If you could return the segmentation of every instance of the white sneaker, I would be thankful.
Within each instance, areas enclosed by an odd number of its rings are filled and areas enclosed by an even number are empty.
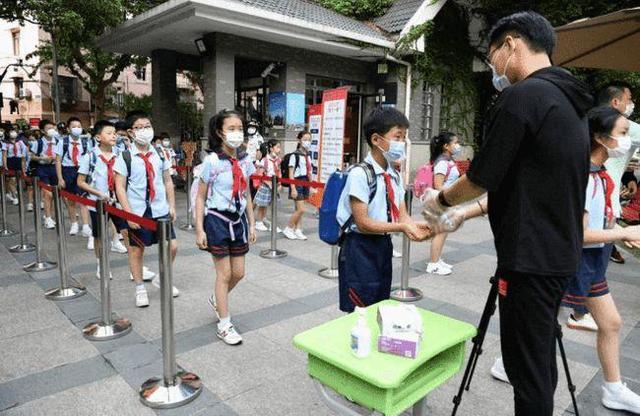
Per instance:
[[[12,197],[11,193],[6,193],[5,195],[6,199],[10,202],[13,202],[13,195]]]
[[[446,268],[453,269],[453,266],[443,261],[441,257],[438,262],[441,265]]]
[[[55,221],[50,217],[45,217],[44,226],[47,229],[55,229],[56,225]]]
[[[296,229],[294,232],[297,238],[298,239],[302,240],[306,240],[309,238],[305,235],[304,235],[301,229]]]
[[[143,266],[143,281],[150,281],[154,278],[156,274],[148,269],[146,266]],[[133,280],[134,280],[132,275],[130,272],[130,279]]]
[[[127,253],[127,249],[124,245],[123,243],[118,240],[113,240],[111,243],[110,251],[116,253],[123,254]]]
[[[209,297],[208,302],[208,303],[214,312],[216,316],[217,319],[220,320],[220,317],[218,312],[217,305],[215,298],[215,294],[213,294]]]
[[[269,229],[263,222],[259,221],[255,223],[255,229],[258,231],[268,231]]]
[[[71,225],[69,233],[71,235],[77,235],[79,231],[79,226],[77,222],[73,222]]]
[[[100,279],[100,266],[99,261],[97,265],[96,277],[99,281]],[[113,276],[111,270],[109,273],[110,280],[113,280]]]
[[[510,382],[506,373],[504,366],[502,357],[498,357],[495,361],[490,371],[492,376],[496,379],[503,382],[507,383],[511,383]]]
[[[452,273],[452,269],[448,268],[445,267],[438,263],[428,263],[427,265],[426,272],[432,274],[440,275],[444,276],[449,275]]]
[[[44,202],[41,202],[40,207],[40,209],[44,209]]]
[[[298,239],[297,235],[294,230],[289,227],[286,227],[283,232],[283,235],[287,238],[293,240],[294,240]]]
[[[149,306],[149,300],[148,295],[146,289],[144,289],[140,290],[136,289],[135,299],[137,308],[138,307],[145,307]]]
[[[119,233],[117,234],[118,240],[122,241],[124,240],[124,236],[123,238],[122,234]]]
[[[87,243],[87,249],[90,250],[94,250],[94,237],[89,237]]]
[[[284,231],[279,227],[275,227],[277,228],[276,232],[277,230],[277,233],[281,233]]]
[[[402,257],[402,253],[397,251],[394,249],[392,253],[392,256],[395,258],[400,258]]]
[[[623,383],[621,388],[615,393],[610,392],[608,388],[602,387],[603,391],[602,404],[607,408],[615,410],[624,410],[636,414],[640,414],[640,396],[629,389],[625,383]]]
[[[27,211],[29,212],[33,212],[33,205],[32,203],[28,203],[27,206]]]
[[[82,230],[81,234],[83,237],[90,238],[92,237],[92,231],[91,227],[87,224],[84,224],[82,228]]]
[[[19,205],[19,199],[17,198],[15,198],[12,200],[12,204],[15,206]]]
[[[151,282],[154,287],[160,288],[160,280],[159,276],[154,277]],[[174,286],[172,286],[172,295],[174,298],[179,296],[179,290]]]
[[[597,332],[598,331],[598,327],[591,314],[589,313],[585,314],[581,319],[575,319],[574,315],[575,314],[571,313],[568,318],[567,323],[567,327],[578,330],[585,330]]]
[[[242,343],[242,337],[238,334],[233,325],[230,323],[223,328],[217,330],[216,335],[228,345],[237,345]]]

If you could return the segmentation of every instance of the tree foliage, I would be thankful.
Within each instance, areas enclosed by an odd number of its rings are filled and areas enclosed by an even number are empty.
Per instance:
[[[334,10],[340,14],[362,20],[368,20],[383,15],[392,4],[394,0],[319,0],[318,2],[325,7]]]

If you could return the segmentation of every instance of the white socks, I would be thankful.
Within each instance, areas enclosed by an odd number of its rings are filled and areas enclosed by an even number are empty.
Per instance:
[[[609,394],[614,395],[616,395],[620,393],[620,392],[623,388],[624,387],[621,381],[613,382],[606,382],[606,380],[603,384],[603,387],[607,390]]]
[[[231,318],[229,314],[227,317],[221,318],[219,320],[218,324],[217,324],[219,332],[220,331],[222,331],[225,327],[231,323]]]

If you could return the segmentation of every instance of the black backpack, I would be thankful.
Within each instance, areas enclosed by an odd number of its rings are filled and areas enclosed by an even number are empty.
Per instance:
[[[293,179],[289,177],[289,167],[290,159],[293,155],[296,159],[294,168],[294,172],[298,168],[300,164],[300,155],[297,151],[290,153],[286,154],[282,160],[280,165],[281,177],[285,179]],[[284,183],[281,185],[288,188],[291,185]]]

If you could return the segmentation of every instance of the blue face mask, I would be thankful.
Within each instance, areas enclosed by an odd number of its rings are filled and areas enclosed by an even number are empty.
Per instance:
[[[405,159],[406,146],[404,142],[392,141],[382,138],[389,143],[389,149],[386,151],[378,146],[378,147],[382,152],[386,160],[390,163],[397,162]]]
[[[494,87],[498,92],[502,92],[505,89],[512,85],[510,81],[506,75],[507,69],[511,59],[514,55],[512,54],[507,60],[504,71],[504,75],[499,75],[496,70],[494,66],[490,64],[489,65],[492,70],[492,83]]]

